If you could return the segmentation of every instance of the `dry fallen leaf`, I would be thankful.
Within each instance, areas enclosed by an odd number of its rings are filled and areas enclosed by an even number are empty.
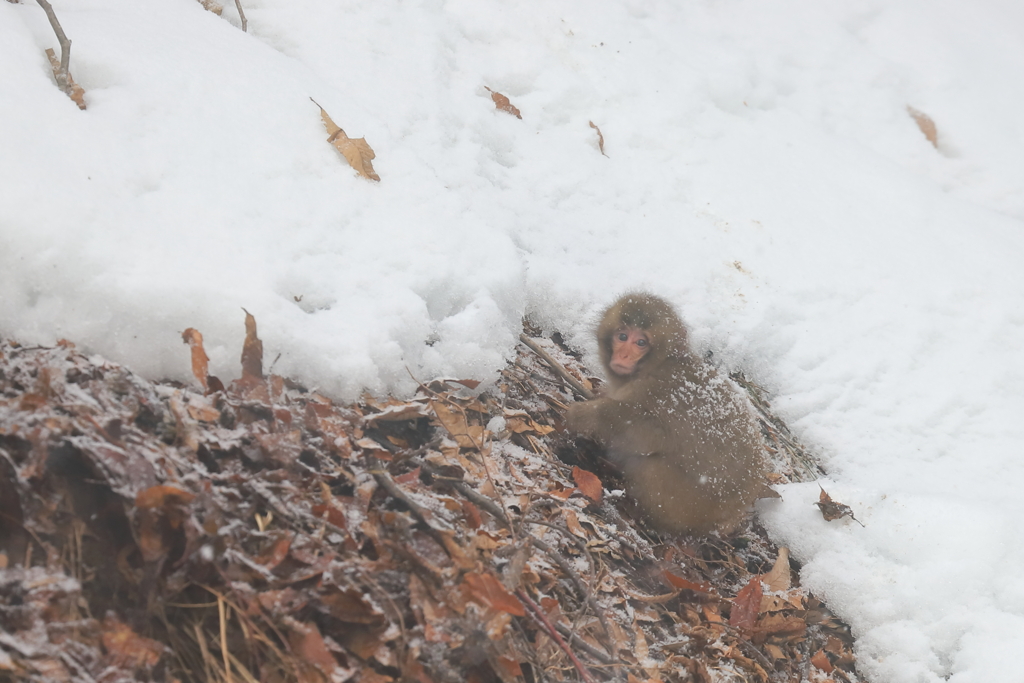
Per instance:
[[[693,582],[665,570],[663,575],[670,585],[679,589],[690,590],[696,592],[710,593],[714,591],[711,586],[707,584]]]
[[[431,406],[438,421],[445,428],[461,448],[482,448],[485,428],[481,426],[468,424],[464,412],[452,408],[440,401],[431,401]]]
[[[144,668],[149,669],[155,666],[164,654],[168,652],[168,648],[158,641],[141,636],[134,631],[127,625],[118,620],[111,611],[105,618],[103,622],[102,644],[111,660],[118,665],[130,668]]]
[[[790,616],[779,613],[767,615],[758,621],[750,639],[757,644],[761,644],[770,636],[777,640],[795,640],[803,637],[807,629],[807,625],[804,619],[798,616]]]
[[[563,508],[562,513],[567,526],[571,533],[581,538],[585,539],[589,536],[587,534],[580,524],[578,515],[573,509]]]
[[[823,649],[819,649],[811,658],[811,662],[814,666],[828,674],[832,672],[834,668]]]
[[[506,423],[505,429],[514,433],[535,433],[543,436],[554,431],[554,427],[547,425],[542,425],[533,421],[525,411],[519,410],[504,409],[504,416]]]
[[[205,391],[209,391],[208,376],[208,367],[209,359],[203,347],[203,339],[202,334],[193,328],[187,328],[182,334],[183,341],[189,345],[191,350],[191,357],[192,373],[200,383]]]
[[[589,126],[595,130],[597,134],[598,138],[598,143],[601,154],[607,157],[607,155],[604,150],[604,140],[603,135],[599,127],[589,120]]]
[[[937,130],[936,125],[932,119],[926,114],[910,106],[907,106],[907,111],[917,124],[919,128],[926,138],[933,146],[937,148]]]
[[[600,503],[603,491],[602,483],[598,477],[592,473],[577,467],[573,467],[572,476],[574,481],[581,492],[594,503]]]
[[[512,115],[519,119],[522,119],[520,110],[512,104],[507,96],[492,90],[488,87],[484,86],[486,90],[491,93],[492,100],[495,104],[496,109],[503,111]]]
[[[304,660],[313,664],[328,676],[332,674],[337,666],[337,662],[331,654],[315,622],[301,623],[293,620],[289,637],[289,643],[293,651]],[[308,680],[313,680],[311,676]]]
[[[780,592],[789,590],[791,583],[789,560],[789,550],[785,547],[780,547],[776,561],[771,571],[763,576],[763,581],[767,585],[769,590],[773,592]]]
[[[465,574],[464,584],[468,590],[468,598],[486,607],[515,616],[525,616],[525,610],[521,601],[504,587],[499,580],[489,573],[478,573],[473,572]]]
[[[242,372],[243,379],[248,378],[259,379],[263,377],[262,361],[263,357],[263,346],[257,335],[257,328],[255,318],[247,310],[245,320],[246,335],[241,356]]]
[[[746,632],[752,631],[759,609],[763,592],[760,576],[755,574],[733,600],[733,604],[729,620],[729,624],[734,627]]]
[[[328,140],[344,157],[353,169],[363,177],[380,182],[380,177],[374,170],[371,162],[375,157],[375,153],[364,138],[351,138],[336,124],[322,107],[314,101],[320,109],[323,122],[328,133]]]
[[[58,84],[61,88],[76,104],[80,110],[86,110],[86,105],[84,99],[84,89],[75,82],[70,72],[64,73],[53,49],[47,48],[45,51],[53,70],[54,76]],[[66,79],[62,79],[62,73]],[[62,83],[62,80],[66,80],[66,83]]]
[[[832,521],[843,517],[848,516],[862,526],[865,526],[861,522],[854,517],[852,510],[849,506],[833,501],[829,495],[819,486],[821,490],[819,500],[815,504],[820,510],[825,521]]]

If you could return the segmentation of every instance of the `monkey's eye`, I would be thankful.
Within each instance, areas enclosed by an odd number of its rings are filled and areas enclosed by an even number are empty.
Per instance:
[[[622,342],[626,342],[628,339],[628,334],[625,332],[622,332],[618,333],[618,340]]]
[[[648,340],[641,338],[637,340],[637,346],[644,347],[648,346]]]

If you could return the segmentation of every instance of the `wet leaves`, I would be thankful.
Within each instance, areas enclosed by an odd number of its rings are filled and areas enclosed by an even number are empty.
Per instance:
[[[849,632],[801,587],[792,585],[788,556],[775,550],[755,526],[733,539],[651,538],[622,497],[612,497],[617,475],[554,427],[574,390],[523,347],[496,386],[482,393],[467,380],[433,380],[407,400],[373,398],[345,406],[265,371],[254,319],[247,315],[242,380],[200,391],[145,381],[122,367],[78,353],[71,344],[31,349],[0,342],[0,589],[0,675],[30,681],[142,680],[163,681],[442,681],[516,682],[534,680],[622,680],[711,683],[712,676],[751,681],[801,679],[812,669],[836,681],[857,681]],[[500,436],[485,427],[503,423]],[[196,330],[190,347],[202,347]],[[571,374],[588,377],[577,364]]]

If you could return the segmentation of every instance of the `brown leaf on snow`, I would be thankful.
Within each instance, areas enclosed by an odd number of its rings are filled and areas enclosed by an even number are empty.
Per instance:
[[[763,593],[760,576],[754,575],[743,589],[742,588],[734,599],[729,621],[730,625],[745,632],[752,631],[756,620]]]
[[[819,485],[820,491],[819,501],[814,504],[819,508],[823,517],[826,521],[832,521],[848,516],[862,526],[864,526],[861,522],[854,517],[852,510],[849,506],[835,501],[827,494],[823,488]]]
[[[263,375],[263,347],[262,342],[257,335],[257,327],[255,318],[246,310],[245,325],[246,334],[241,355],[242,373],[242,378],[261,379]]]
[[[45,52],[50,62],[56,81],[61,88],[76,104],[80,110],[86,110],[86,105],[84,99],[84,89],[75,82],[70,72],[63,73],[60,62],[52,48],[47,48]],[[66,85],[62,85],[62,80],[66,80]],[[66,79],[62,79],[62,74],[66,76]]]
[[[491,97],[497,110],[503,111],[514,116],[519,119],[522,119],[521,113],[519,109],[512,105],[508,97],[498,92],[492,90],[488,87],[484,86],[486,90],[491,93]]]
[[[601,154],[607,157],[607,155],[604,150],[604,139],[600,128],[591,121],[589,121],[589,126],[595,130],[598,137],[598,143]]]
[[[333,121],[324,109],[314,101],[320,109],[323,122],[328,133],[328,140],[347,161],[354,170],[363,177],[375,181],[380,181],[380,176],[373,170],[372,161],[375,157],[375,153],[364,138],[351,138],[338,126]]]
[[[190,346],[192,372],[205,391],[209,390],[208,379],[207,381],[209,359],[203,347],[203,338],[201,333],[197,330],[190,327],[185,330],[182,334],[183,342]]]
[[[926,114],[908,105],[906,109],[926,138],[933,146],[937,148],[937,128],[935,122]]]
[[[600,502],[602,497],[603,491],[602,483],[598,477],[592,473],[577,467],[573,467],[572,474],[573,479],[580,491],[595,504]]]

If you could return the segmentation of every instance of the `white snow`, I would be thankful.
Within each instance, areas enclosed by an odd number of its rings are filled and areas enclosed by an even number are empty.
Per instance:
[[[73,46],[71,72],[86,91],[87,112],[56,89],[43,49],[58,46],[40,6],[0,1],[0,332],[29,344],[65,338],[154,378],[190,379],[185,327],[203,332],[215,375],[237,377],[245,308],[254,314],[273,368],[341,398],[413,389],[411,375],[493,379],[512,350],[524,315],[590,350],[589,328],[599,307],[627,288],[646,287],[676,302],[699,345],[776,391],[775,405],[829,468],[828,491],[866,523],[824,522],[814,506],[817,484],[789,485],[784,502],[763,507],[763,521],[803,565],[802,578],[855,628],[860,670],[876,683],[1019,681],[1019,653],[1024,651],[1023,529],[1024,353],[1024,4],[1010,0],[692,0],[558,0],[517,4],[502,0],[242,0],[250,32],[242,33],[231,1],[219,18],[192,0],[52,0]],[[312,96],[351,137],[364,137],[375,150],[379,184],[358,178],[331,146]],[[936,121],[940,146],[932,148],[906,111],[911,105]],[[496,111],[485,85],[510,97],[524,119]],[[607,157],[600,155],[592,120],[604,134]]]

